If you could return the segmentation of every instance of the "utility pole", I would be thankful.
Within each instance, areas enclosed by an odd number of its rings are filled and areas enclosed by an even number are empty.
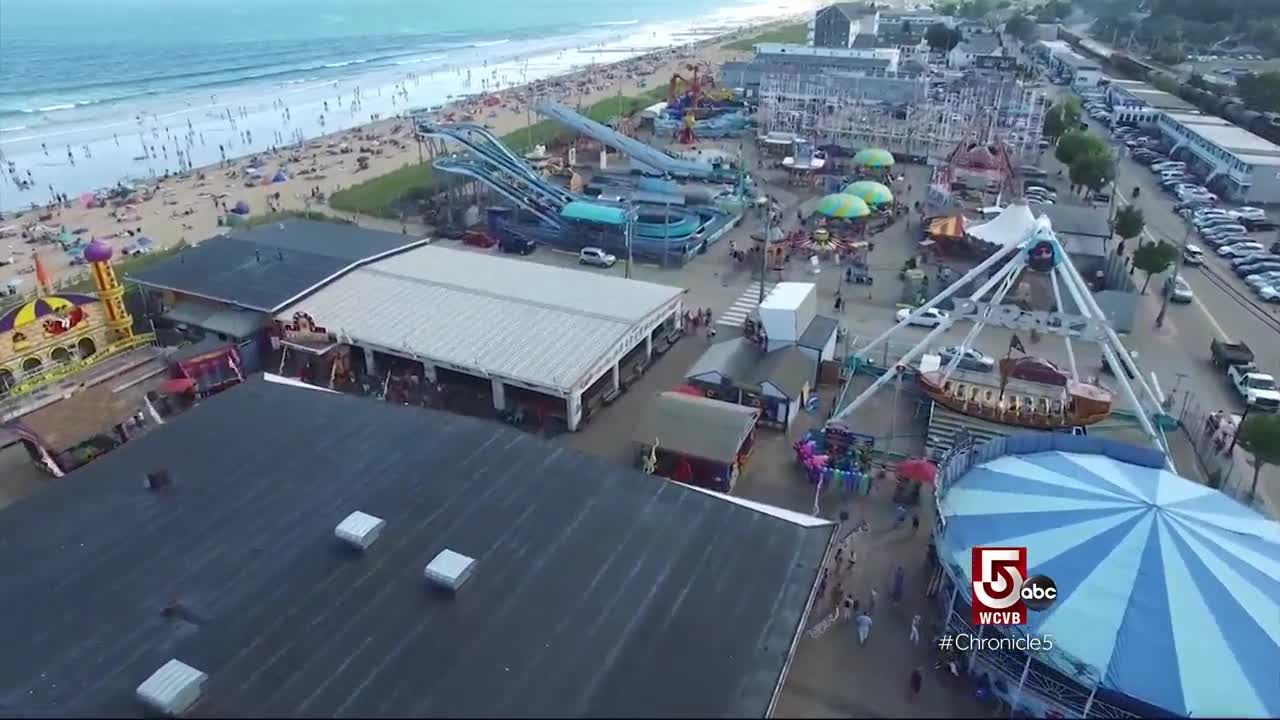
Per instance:
[[[629,198],[628,203],[627,221],[625,227],[625,241],[627,253],[625,267],[625,278],[630,280],[632,271],[632,262],[633,258],[632,247],[632,240],[635,211],[633,199]]]
[[[764,241],[761,250],[759,289],[759,295],[758,304],[763,304],[766,294],[765,285],[767,270],[767,260],[769,247],[772,215],[772,204],[767,195],[763,196],[765,201],[763,205],[764,215]]]
[[[1172,277],[1162,294],[1161,308],[1156,319],[1156,328],[1162,328],[1164,323],[1171,295],[1176,286],[1180,273],[1181,261],[1181,257],[1185,250],[1186,243],[1192,231],[1189,228],[1181,243],[1178,255],[1174,262],[1174,272]]]

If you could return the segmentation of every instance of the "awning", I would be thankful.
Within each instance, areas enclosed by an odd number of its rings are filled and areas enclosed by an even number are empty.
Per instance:
[[[196,385],[196,381],[191,378],[172,378],[165,381],[159,389],[161,393],[171,395],[179,395],[191,391]]]
[[[305,353],[318,356],[324,355],[339,345],[341,343],[335,342],[331,342],[323,344],[311,344],[280,339],[280,345]]]
[[[931,237],[960,239],[965,236],[968,223],[966,218],[960,215],[952,216],[934,219],[929,225],[927,234]]]
[[[237,339],[250,337],[265,324],[268,316],[255,311],[235,309],[231,307],[180,300],[161,317],[176,323],[189,325]]]

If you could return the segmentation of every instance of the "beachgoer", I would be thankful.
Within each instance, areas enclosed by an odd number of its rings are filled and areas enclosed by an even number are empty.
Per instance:
[[[873,622],[871,616],[865,612],[857,615],[855,621],[858,629],[859,645],[865,644],[868,638]]]

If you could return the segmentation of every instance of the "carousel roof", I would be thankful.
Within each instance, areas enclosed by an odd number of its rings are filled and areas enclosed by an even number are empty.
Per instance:
[[[1094,439],[1055,439],[1056,450],[998,457],[975,465],[944,490],[939,504],[946,525],[940,553],[964,581],[971,581],[970,549],[975,546],[1026,546],[1030,574],[1053,578],[1060,595],[1050,610],[1030,614],[1026,632],[1052,635],[1069,668],[1091,670],[1103,687],[1183,716],[1280,717],[1280,685],[1275,680],[1280,643],[1280,525],[1212,489],[1163,469],[1066,449],[1098,445]]]
[[[98,298],[94,296],[77,294],[64,294],[39,297],[11,309],[0,317],[0,332],[7,332],[24,326],[46,316],[71,308],[98,302]]]

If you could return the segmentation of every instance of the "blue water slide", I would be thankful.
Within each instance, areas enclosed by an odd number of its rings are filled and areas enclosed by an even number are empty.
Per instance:
[[[576,198],[565,189],[545,180],[482,126],[467,124],[452,124],[442,125],[424,124],[419,127],[424,133],[447,138],[465,148],[469,154],[462,156],[444,156],[436,158],[433,165],[442,171],[468,176],[481,181],[518,206],[529,211],[550,225],[557,227],[563,225],[558,213]]]
[[[715,170],[710,164],[677,158],[647,144],[631,138],[559,104],[545,103],[537,107],[537,112],[628,156],[633,163],[655,172],[683,178],[710,179],[715,175]]]

